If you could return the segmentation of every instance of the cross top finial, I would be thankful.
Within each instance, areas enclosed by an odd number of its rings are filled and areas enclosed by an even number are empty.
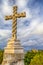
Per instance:
[[[17,6],[13,6],[13,9],[17,8],[15,9],[19,8]]]
[[[12,38],[13,36],[15,41],[17,38],[17,18],[26,17],[26,13],[25,12],[23,13],[18,14],[17,11],[17,6],[13,6],[13,15],[7,16],[5,16],[5,20],[11,20],[12,19],[13,20],[12,25]]]

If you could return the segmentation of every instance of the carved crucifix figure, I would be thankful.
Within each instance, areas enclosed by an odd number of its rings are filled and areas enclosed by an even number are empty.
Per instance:
[[[17,11],[17,6],[14,6],[13,9],[13,15],[7,16],[5,16],[5,20],[11,20],[12,18],[12,37],[16,38],[15,39],[16,41],[17,37],[17,18],[25,17],[26,15],[25,11],[24,13],[22,13],[18,14]]]

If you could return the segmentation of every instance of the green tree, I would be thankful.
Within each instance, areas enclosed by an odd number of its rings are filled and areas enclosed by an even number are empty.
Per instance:
[[[29,51],[25,54],[24,61],[25,65],[29,65],[31,61],[32,58],[33,60],[33,57],[37,54],[35,53],[39,53],[35,50],[31,50],[33,51]]]
[[[40,53],[39,51],[39,53],[35,55],[33,59],[31,59],[30,65],[43,65],[43,53]]]
[[[5,51],[1,50],[0,51],[0,65],[2,63],[3,57],[3,52]]]

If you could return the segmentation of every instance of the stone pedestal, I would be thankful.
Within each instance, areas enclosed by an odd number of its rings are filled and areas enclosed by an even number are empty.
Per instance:
[[[4,55],[2,65],[24,65],[24,60],[23,62],[24,56],[24,52],[23,48],[20,43],[20,40],[18,40],[14,41],[14,38],[11,38],[8,42],[7,47],[5,47],[4,51]]]

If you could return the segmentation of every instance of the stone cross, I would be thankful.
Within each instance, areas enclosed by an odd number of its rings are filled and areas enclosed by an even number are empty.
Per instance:
[[[13,36],[16,41],[17,38],[17,18],[26,17],[26,13],[25,12],[23,13],[18,14],[17,11],[17,6],[14,6],[13,9],[13,15],[7,16],[5,16],[5,20],[11,20],[12,18],[12,38]]]

